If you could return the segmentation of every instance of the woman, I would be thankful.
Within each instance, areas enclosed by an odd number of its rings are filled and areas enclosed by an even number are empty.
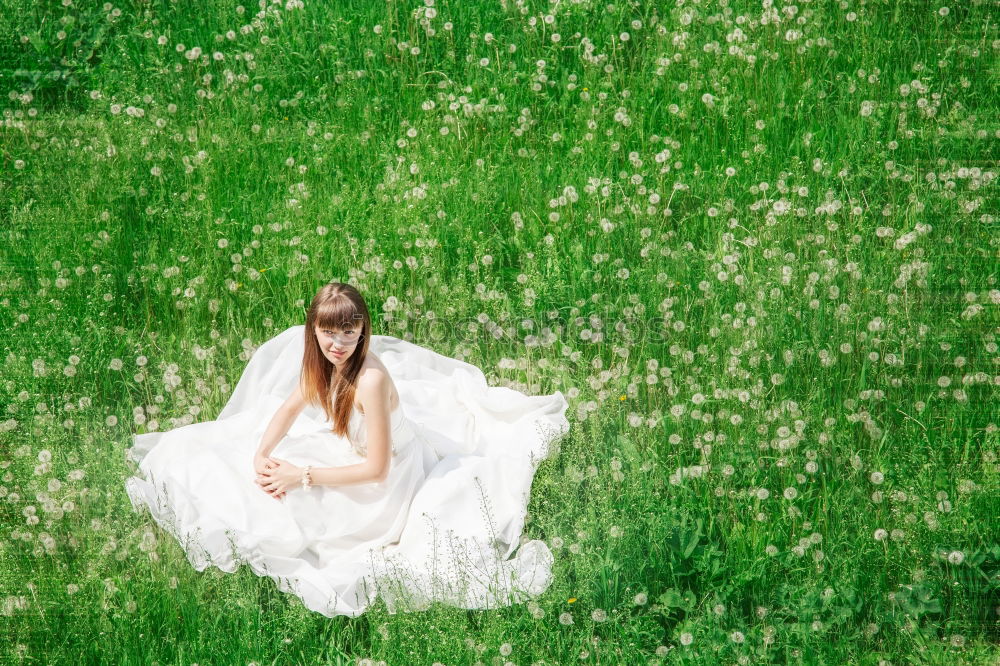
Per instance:
[[[391,336],[372,335],[368,307],[352,285],[331,282],[317,291],[303,325],[291,327],[258,347],[218,419],[136,436],[130,454],[143,474],[127,479],[125,487],[135,510],[148,509],[155,521],[180,541],[190,562],[199,572],[212,565],[230,573],[245,562],[259,575],[271,577],[282,591],[296,594],[309,609],[328,615],[360,615],[379,596],[391,612],[425,609],[434,601],[469,609],[502,607],[541,594],[551,582],[552,555],[541,540],[519,543],[532,480],[537,464],[549,454],[551,441],[569,430],[563,393],[532,397],[504,387],[490,387],[478,367]]]

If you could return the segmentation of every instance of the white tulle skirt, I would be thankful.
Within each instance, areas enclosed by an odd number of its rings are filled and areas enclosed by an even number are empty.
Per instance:
[[[522,602],[543,593],[552,581],[552,556],[544,541],[520,539],[536,465],[550,454],[552,443],[569,430],[563,393],[532,397],[506,387],[490,387],[478,367],[391,336],[372,335],[369,348],[389,370],[400,397],[400,409],[392,415],[393,454],[388,477],[383,482],[290,490],[278,501],[256,486],[252,459],[270,419],[298,383],[304,347],[305,326],[298,324],[262,344],[252,356],[226,406],[216,420],[190,424],[170,431],[136,435],[129,453],[140,472],[126,480],[126,490],[135,511],[148,510],[155,521],[178,540],[196,571],[212,566],[231,573],[244,563],[259,575],[271,577],[282,591],[297,595],[308,609],[327,615],[361,615],[378,596],[392,613],[426,609],[433,601],[468,609],[488,609]],[[298,465],[337,466],[360,463],[363,459],[348,439],[333,435],[321,409],[307,406],[271,454]]]

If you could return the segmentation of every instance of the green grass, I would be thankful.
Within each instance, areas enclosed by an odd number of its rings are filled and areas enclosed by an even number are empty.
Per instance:
[[[1000,542],[997,165],[997,25],[993,2],[819,2],[763,8],[761,3],[434,2],[429,19],[418,2],[329,2],[246,4],[165,2],[71,3],[0,0],[0,349],[0,660],[4,663],[327,664],[996,664],[1000,655]],[[389,615],[379,603],[359,618],[324,618],[250,572],[193,571],[178,543],[132,510],[122,484],[133,471],[123,455],[133,435],[215,417],[256,345],[303,319],[307,300],[328,280],[350,281],[365,294],[378,330],[478,364],[492,382],[535,394],[564,391],[572,431],[536,474],[524,533],[553,547],[556,579],[534,602],[488,612],[436,606],[423,613]],[[171,363],[181,383],[163,379]]]

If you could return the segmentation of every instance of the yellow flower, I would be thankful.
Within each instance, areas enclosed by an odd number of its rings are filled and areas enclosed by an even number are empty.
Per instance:
[[[574,597],[575,598],[572,598],[568,599],[567,603],[573,603],[578,599]]]
[[[621,395],[619,398],[620,401],[622,401],[626,400],[627,395]]]

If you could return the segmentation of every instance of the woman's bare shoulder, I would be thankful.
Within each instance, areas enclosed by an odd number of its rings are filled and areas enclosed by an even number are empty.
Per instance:
[[[398,393],[388,370],[374,354],[370,353],[367,356],[357,379],[359,389],[363,388],[365,393],[374,388],[375,390],[381,384],[388,384],[391,396],[390,403],[390,409],[393,410],[398,406]],[[363,412],[363,406],[359,408]]]
[[[358,381],[372,382],[377,383],[385,378],[391,378],[388,370],[379,358],[374,353],[368,352],[358,376]]]

